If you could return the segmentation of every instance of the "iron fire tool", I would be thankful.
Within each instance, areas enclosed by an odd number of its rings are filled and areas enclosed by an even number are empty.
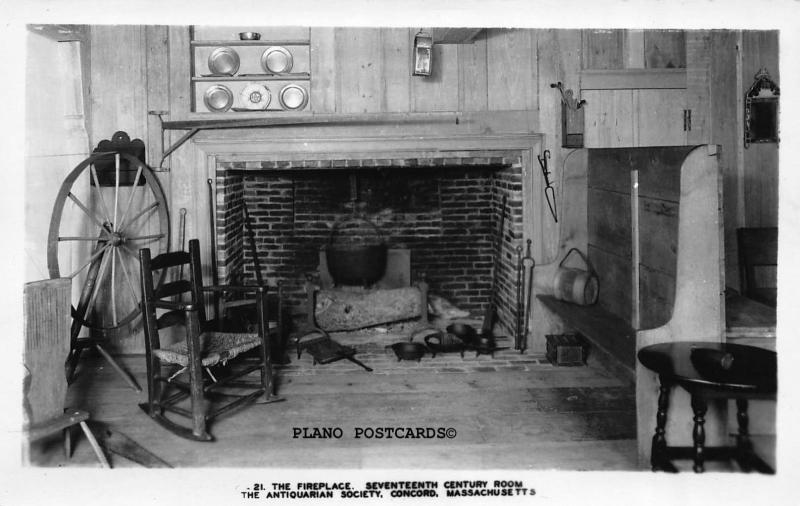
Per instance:
[[[503,236],[507,201],[507,195],[503,195],[495,238],[492,266],[492,282],[489,300],[486,309],[481,330],[481,334],[487,336],[491,335],[497,305],[498,277],[499,265],[501,261]]]
[[[216,220],[214,208],[214,196],[213,180],[210,178],[207,179],[209,205],[210,235],[211,253],[211,267],[212,283],[215,287],[219,285],[217,266],[216,233]],[[220,322],[220,302],[218,293],[215,291],[212,297],[215,318]]]
[[[179,225],[180,229],[180,243],[181,251],[186,251],[185,246],[186,217],[187,212],[186,208],[180,208],[180,221]],[[183,266],[181,266],[179,275],[182,279],[183,275]]]
[[[556,223],[558,222],[557,217],[557,207],[554,189],[550,180],[550,172],[548,168],[548,160],[550,157],[550,151],[545,149],[543,156],[537,155],[537,158],[541,167],[545,183],[544,193],[551,213]]]
[[[516,313],[514,350],[520,350],[521,333],[523,324],[522,319],[522,314],[524,311],[524,284],[523,280],[524,272],[524,265],[522,261],[522,247],[517,245],[516,250],[517,265],[516,288]]]
[[[525,303],[524,330],[520,350],[521,353],[525,351],[526,347],[532,309],[533,278],[534,276],[535,261],[531,253],[531,246],[532,240],[528,238],[526,248],[526,255],[522,258],[523,268],[526,264],[528,269],[527,278],[527,284],[525,290]]]

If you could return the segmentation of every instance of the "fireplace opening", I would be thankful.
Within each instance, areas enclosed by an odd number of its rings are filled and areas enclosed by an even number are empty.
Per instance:
[[[498,321],[505,332],[509,332],[515,320],[515,281],[516,247],[522,243],[522,170],[520,157],[460,159],[455,163],[445,163],[444,159],[418,159],[358,161],[360,166],[334,166],[335,162],[272,162],[274,166],[253,168],[253,162],[224,162],[217,165],[216,177],[218,277],[222,282],[254,282],[256,264],[265,280],[282,283],[287,305],[296,321],[307,319],[305,283],[308,277],[319,276],[321,252],[331,240],[337,224],[357,215],[377,227],[388,248],[408,250],[410,256],[411,282],[424,277],[430,293],[445,299],[474,318],[481,318],[491,297],[493,264],[496,256]],[[504,228],[497,255],[497,229],[501,211],[504,215]]]

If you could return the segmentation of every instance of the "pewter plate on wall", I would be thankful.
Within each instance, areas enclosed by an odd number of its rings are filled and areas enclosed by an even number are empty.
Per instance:
[[[262,110],[266,109],[271,101],[271,94],[266,85],[253,83],[244,87],[240,93],[240,101],[243,109],[254,110]]]
[[[208,66],[213,75],[222,75],[233,76],[238,71],[240,64],[239,54],[234,50],[228,47],[218,47],[213,50],[208,59]]]
[[[279,101],[283,109],[288,110],[300,110],[304,108],[308,101],[308,92],[302,87],[295,84],[289,84],[282,88],[279,95]]]
[[[233,94],[226,86],[220,85],[212,85],[204,92],[204,102],[209,111],[214,112],[225,112],[229,110],[233,103]]]
[[[279,74],[290,72],[293,66],[293,58],[291,53],[284,47],[274,46],[276,47],[268,47],[261,56],[261,64],[266,73]]]

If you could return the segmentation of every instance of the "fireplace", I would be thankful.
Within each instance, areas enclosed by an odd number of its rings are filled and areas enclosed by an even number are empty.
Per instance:
[[[409,250],[412,282],[424,277],[431,293],[443,297],[475,318],[481,318],[491,295],[493,263],[497,241],[497,227],[502,211],[505,217],[497,264],[498,322],[505,333],[511,332],[516,316],[516,248],[523,244],[524,212],[523,186],[530,154],[521,150],[464,150],[379,155],[357,151],[348,155],[265,157],[238,155],[233,159],[213,158],[216,225],[217,273],[221,282],[254,282],[257,264],[264,279],[282,284],[288,307],[298,321],[307,318],[305,281],[320,269],[320,251],[331,240],[334,224],[358,213],[377,226],[389,247]]]

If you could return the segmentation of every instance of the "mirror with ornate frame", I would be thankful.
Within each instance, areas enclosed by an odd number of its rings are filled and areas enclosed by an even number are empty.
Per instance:
[[[764,67],[756,74],[754,82],[745,95],[744,144],[746,148],[751,143],[778,143],[778,117],[780,89],[771,79],[767,71]]]

